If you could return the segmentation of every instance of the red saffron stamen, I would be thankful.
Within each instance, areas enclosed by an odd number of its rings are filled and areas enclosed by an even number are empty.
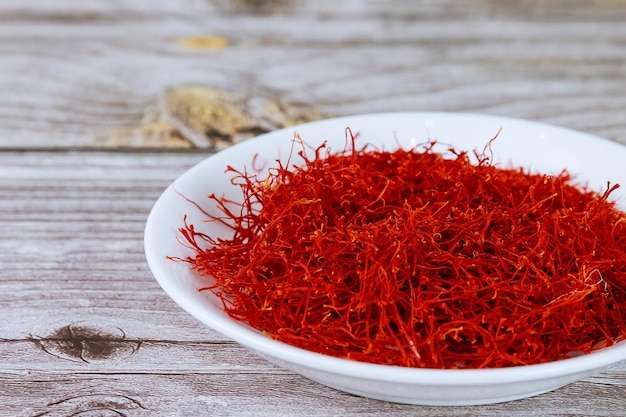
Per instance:
[[[491,140],[481,154],[451,149],[445,154],[436,153],[434,141],[412,150],[385,151],[366,147],[357,150],[352,133],[344,151],[332,154],[325,144],[314,150],[314,156],[308,157],[300,138],[299,166],[289,161],[269,170],[265,179],[228,167],[235,176],[231,181],[243,191],[242,203],[210,195],[223,215],[207,219],[228,224],[234,232],[230,239],[210,238],[185,220],[179,232],[196,254],[184,260],[207,279],[206,288],[221,298],[226,313],[280,341],[319,353],[366,362],[421,368],[487,368],[534,364],[562,359],[606,347],[626,338],[626,216],[608,199],[618,186],[609,184],[602,195],[574,185],[568,171],[555,176],[532,174],[521,169],[505,169],[492,165]]]

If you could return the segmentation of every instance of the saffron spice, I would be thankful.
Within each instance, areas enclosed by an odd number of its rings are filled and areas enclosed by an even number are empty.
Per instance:
[[[179,231],[196,255],[183,260],[208,279],[206,289],[221,298],[226,313],[276,339],[310,351],[365,362],[421,368],[490,368],[543,363],[582,354],[614,344],[626,337],[626,217],[608,198],[618,186],[609,184],[603,194],[575,185],[567,170],[555,176],[530,173],[523,169],[507,169],[494,165],[486,151],[470,153],[451,148],[439,153],[436,141],[408,150],[387,151],[368,147],[357,149],[352,136],[352,146],[334,154],[322,144],[311,157],[302,151],[292,157],[300,162],[271,169],[265,175],[229,168],[244,197],[239,203],[214,195],[208,196],[224,213],[218,217],[207,215],[209,221],[219,221],[232,228],[232,238],[215,238],[199,232],[186,221]]]

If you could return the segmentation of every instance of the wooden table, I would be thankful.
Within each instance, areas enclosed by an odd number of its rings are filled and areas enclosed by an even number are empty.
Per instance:
[[[618,367],[540,397],[491,406],[447,408],[399,405],[356,397],[327,388],[271,365],[194,320],[165,295],[150,275],[143,252],[143,225],[154,201],[173,179],[214,151],[267,130],[328,116],[381,111],[467,111],[519,117],[562,125],[626,143],[626,4],[623,0],[501,1],[411,1],[195,0],[128,2],[67,0],[51,2],[2,0],[0,6],[0,416],[183,416],[260,415],[539,416],[622,416],[626,414],[626,366]]]

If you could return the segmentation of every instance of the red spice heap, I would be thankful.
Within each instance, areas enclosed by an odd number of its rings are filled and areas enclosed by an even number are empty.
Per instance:
[[[322,145],[311,158],[300,152],[302,166],[273,168],[265,179],[229,168],[246,197],[242,205],[211,195],[225,215],[211,219],[229,224],[234,232],[232,239],[215,239],[196,231],[191,223],[179,229],[198,254],[187,259],[196,271],[216,279],[207,288],[223,299],[225,312],[278,340],[319,353],[366,362],[413,367],[438,368],[471,368],[504,367],[554,361],[610,345],[626,337],[626,216],[607,200],[615,185],[601,195],[573,185],[567,171],[555,176],[531,174],[521,169],[502,169],[492,164],[484,152],[471,155],[451,148],[445,156],[434,151],[434,142],[420,149],[389,151],[367,148],[331,153]]]

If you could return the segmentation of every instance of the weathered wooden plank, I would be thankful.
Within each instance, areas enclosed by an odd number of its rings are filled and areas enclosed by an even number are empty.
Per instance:
[[[22,153],[0,153],[0,266],[0,304],[2,316],[11,319],[0,321],[0,338],[24,339],[30,335],[46,336],[60,328],[79,321],[122,328],[127,337],[138,339],[153,335],[156,328],[162,339],[193,340],[216,337],[189,318],[165,296],[149,273],[143,252],[143,230],[146,218],[157,197],[174,178],[203,158],[202,154],[168,154]],[[155,329],[147,330],[145,323],[154,323]]]
[[[147,1],[143,6],[100,1],[97,5],[67,0],[42,7],[36,2],[0,3],[0,147],[119,146],[208,146],[211,141],[194,141],[205,133],[188,134],[159,111],[165,90],[191,84],[205,85],[223,94],[235,93],[235,108],[247,122],[238,131],[225,133],[231,141],[305,117],[314,119],[326,115],[408,110],[469,111],[501,114],[556,123],[626,142],[625,85],[626,44],[625,9],[620,1],[500,3],[486,0],[466,2],[321,2],[281,1],[262,7],[259,2],[185,1],[176,6]],[[180,42],[190,37],[211,35],[225,42]],[[209,101],[209,113],[223,110],[223,101]]]
[[[581,382],[560,390],[530,399],[488,406],[458,407],[450,408],[401,405],[357,397],[324,387],[298,376],[289,374],[241,373],[191,373],[179,374],[95,372],[87,373],[54,373],[31,372],[27,375],[5,375],[1,377],[0,396],[3,401],[0,415],[15,417],[52,416],[56,417],[101,412],[93,415],[158,416],[168,417],[195,415],[228,416],[280,416],[287,415],[326,416],[331,415],[354,416],[360,415],[383,416],[502,416],[522,417],[536,415],[551,417],[562,416],[585,416],[622,417],[624,408],[625,387],[609,386]]]
[[[14,340],[0,339],[0,371],[18,375],[34,371],[44,374],[71,373],[81,374],[100,373],[123,373],[168,374],[255,373],[280,374],[288,372],[277,367],[233,342],[202,340],[193,341],[171,340],[156,340],[160,335],[154,331],[150,336],[139,339],[132,339],[123,333],[121,328],[115,328],[100,324],[90,326],[77,324],[73,324],[46,335],[30,335],[24,340]]]

